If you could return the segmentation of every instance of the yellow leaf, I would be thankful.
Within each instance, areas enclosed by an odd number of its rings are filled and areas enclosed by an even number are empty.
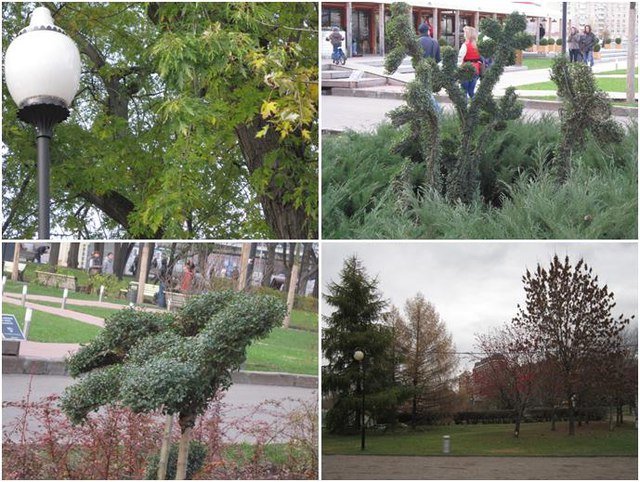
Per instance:
[[[277,108],[277,103],[274,101],[264,101],[261,108],[261,114],[263,118],[264,119],[265,119],[276,112]]]
[[[266,125],[256,134],[256,138],[261,138],[265,136],[268,130],[269,126],[270,125]]]
[[[307,140],[305,141],[310,141],[311,139],[310,133],[309,130],[305,129],[302,129],[301,134],[303,139]]]

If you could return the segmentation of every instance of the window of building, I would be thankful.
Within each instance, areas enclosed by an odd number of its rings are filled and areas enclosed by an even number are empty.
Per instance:
[[[343,10],[341,9],[328,7],[322,9],[322,28],[330,28],[336,26],[344,30],[343,15]]]

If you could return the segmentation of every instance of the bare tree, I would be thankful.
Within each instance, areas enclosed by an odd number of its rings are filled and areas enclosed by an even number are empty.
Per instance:
[[[524,332],[523,348],[534,351],[542,351],[549,357],[557,362],[566,400],[569,407],[569,435],[575,435],[575,401],[588,372],[586,367],[593,366],[595,359],[620,348],[620,334],[630,320],[621,315],[616,319],[611,313],[615,306],[614,295],[606,285],[600,288],[597,277],[582,259],[574,267],[567,256],[563,262],[555,255],[548,269],[539,264],[533,273],[528,270],[522,279],[526,295],[525,306],[518,305],[518,312],[512,323],[514,327]]]
[[[536,384],[540,382],[541,360],[534,352],[530,350],[526,342],[527,332],[516,326],[507,326],[488,334],[483,334],[476,337],[478,347],[485,357],[482,381],[489,392],[499,392],[501,396],[505,398],[515,411],[515,421],[514,436],[519,437],[521,423],[525,410],[533,399],[536,392]]]

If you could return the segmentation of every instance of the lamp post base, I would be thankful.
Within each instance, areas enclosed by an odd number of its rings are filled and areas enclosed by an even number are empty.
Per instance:
[[[59,99],[44,97],[37,97],[24,102],[18,113],[19,119],[36,127],[38,178],[38,197],[39,201],[38,214],[38,239],[49,239],[50,235],[50,152],[49,146],[55,124],[65,120],[69,115],[69,111]]]

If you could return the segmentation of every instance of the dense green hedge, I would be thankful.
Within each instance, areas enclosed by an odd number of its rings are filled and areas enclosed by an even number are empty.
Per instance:
[[[574,158],[574,169],[566,183],[560,184],[554,172],[556,147],[560,134],[559,121],[550,116],[543,116],[535,121],[509,121],[503,130],[492,132],[484,144],[480,162],[482,200],[469,205],[453,204],[426,188],[425,165],[404,159],[389,149],[401,136],[401,131],[383,123],[374,133],[350,132],[336,136],[325,136],[323,140],[323,235],[329,239],[417,239],[422,238],[509,239],[637,239],[637,123],[632,123],[622,144],[600,147],[589,137],[585,150]],[[457,144],[457,127],[448,115],[442,123],[443,166],[453,163]]]

